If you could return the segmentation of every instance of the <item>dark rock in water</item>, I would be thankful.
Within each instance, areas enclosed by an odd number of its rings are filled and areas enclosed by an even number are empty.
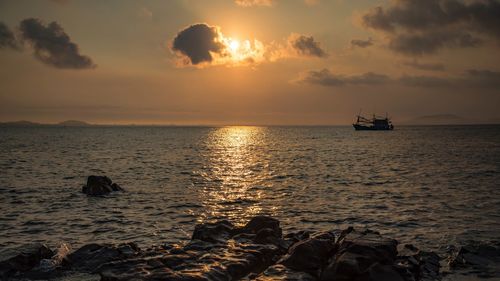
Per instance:
[[[315,235],[308,239],[295,243],[289,250],[287,255],[283,259],[281,263],[289,268],[310,273],[319,277],[320,270],[325,266],[328,261],[328,259],[334,255],[336,250],[335,237],[333,234],[326,232]]]
[[[103,245],[97,244],[89,244],[84,246],[67,256],[64,262],[64,266],[72,269],[87,272],[93,272],[102,265],[115,260],[131,258],[138,254],[141,250],[133,243],[126,244],[122,244],[117,246],[104,244]]]
[[[125,191],[117,184],[112,182],[111,179],[105,176],[89,176],[87,180],[87,184],[82,187],[82,192],[88,195],[95,196],[101,196],[106,195],[114,191]]]
[[[21,250],[19,254],[4,261],[0,261],[0,278],[3,280],[8,280],[11,276],[29,271],[40,264],[41,259],[50,259],[54,254],[54,252],[46,246],[41,244],[35,244],[27,246]]]
[[[452,253],[448,259],[448,265],[451,270],[459,270],[463,272],[471,271],[474,272],[480,272],[480,276],[485,278],[500,277],[499,267],[500,261],[500,242],[479,243],[470,241],[467,245],[452,249]]]
[[[208,223],[196,225],[192,236],[192,240],[200,240],[208,242],[212,242],[223,241],[229,238],[234,232],[234,226],[228,221],[223,220],[213,223]]]
[[[282,237],[282,231],[280,227],[280,222],[277,220],[273,218],[264,216],[257,216],[253,218],[245,225],[245,226],[237,230],[238,233],[245,233],[256,234],[260,231],[264,229],[269,229],[275,234],[272,236],[278,237]]]
[[[277,281],[281,280],[285,281],[314,281],[318,279],[316,277],[306,272],[297,271],[286,267],[286,266],[280,264],[276,264],[268,268],[262,273],[255,278],[255,280],[260,281]]]
[[[356,231],[351,228],[345,230],[315,233],[308,231],[300,231],[283,236],[279,221],[269,217],[260,216],[252,219],[244,227],[238,227],[227,221],[200,224],[195,227],[191,240],[184,245],[156,246],[141,250],[133,243],[115,245],[107,244],[88,244],[62,258],[62,262],[48,272],[41,270],[41,260],[50,258],[55,254],[44,246],[39,246],[0,263],[0,280],[51,279],[73,273],[99,274],[102,281],[148,280],[245,280],[274,281],[282,280],[391,281],[441,281],[440,268],[440,257],[432,252],[422,251],[411,245],[404,245],[398,250],[396,240],[386,238],[374,231]],[[458,248],[450,260],[450,268],[467,268],[472,267],[484,277],[498,276],[488,270],[500,263],[500,248],[493,245],[473,245]],[[96,181],[112,186],[110,179],[101,178]]]
[[[392,265],[396,258],[397,254],[397,241],[392,239],[388,239],[375,232],[370,231],[360,232],[352,231],[343,235],[338,242],[338,250],[336,254],[331,260],[328,265],[323,271],[320,280],[356,280],[364,277],[375,275],[370,268],[376,264],[380,264],[381,266]],[[385,267],[383,271],[392,271]],[[380,271],[380,266],[377,266],[376,270]],[[378,279],[365,279],[368,280],[380,280]]]

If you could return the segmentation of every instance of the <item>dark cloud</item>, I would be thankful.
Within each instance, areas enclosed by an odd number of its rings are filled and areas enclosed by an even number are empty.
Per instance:
[[[20,28],[23,39],[30,43],[33,47],[35,57],[44,63],[58,68],[69,69],[81,69],[94,68],[95,66],[90,57],[86,56],[80,54],[78,45],[72,42],[70,38],[56,21],[46,25],[38,19],[32,18],[24,19],[20,24]]]
[[[445,66],[443,64],[439,63],[421,63],[415,60],[413,61],[402,62],[404,63],[402,64],[416,69],[430,71],[443,71],[445,70]]]
[[[436,52],[440,49],[445,48],[476,47],[486,38],[493,38],[500,41],[500,2],[496,0],[474,0],[470,1],[452,0],[395,0],[386,7],[374,7],[362,17],[363,25],[389,34],[389,48],[397,52],[409,55],[422,55]]]
[[[500,87],[500,72],[488,70],[483,70],[471,69],[466,71],[466,80],[469,85],[477,87],[492,87],[496,88]]]
[[[69,3],[69,0],[49,0],[52,2],[63,5]]]
[[[7,25],[2,22],[0,22],[0,49],[5,48],[19,49],[19,46],[14,34],[9,28]]]
[[[319,42],[315,41],[312,36],[308,36],[296,34],[293,34],[289,37],[288,42],[293,49],[300,55],[309,56],[321,57],[325,57],[328,55],[320,46]]]
[[[389,48],[397,52],[408,55],[417,56],[421,56],[427,54],[432,54],[445,47],[451,48],[458,47],[474,47],[479,46],[482,42],[482,40],[467,33],[460,31],[455,32],[447,31],[428,31],[430,32],[415,34],[399,34],[391,39],[389,43]]]
[[[351,40],[351,47],[355,47],[366,48],[371,46],[374,45],[373,39],[371,38],[366,39],[368,40],[356,39]]]
[[[337,75],[332,73],[327,69],[323,69],[318,71],[310,71],[306,73],[296,81],[302,83],[315,84],[325,86],[333,86],[356,85],[371,85],[382,84],[390,82],[390,78],[386,75],[369,72],[359,75],[346,76],[342,75]]]
[[[224,54],[225,48],[224,44],[220,41],[221,37],[218,27],[212,26],[203,23],[201,24],[194,24],[180,31],[173,40],[172,49],[173,50],[184,55],[190,60],[191,64],[195,65],[206,62],[210,62],[213,60],[212,53]]]
[[[349,75],[333,74],[327,69],[317,70],[313,70],[303,74],[294,82],[333,87],[355,85],[400,85],[410,87],[433,88],[467,88],[498,89],[500,86],[500,72],[488,70],[482,70],[472,69],[468,70],[461,75],[455,76],[442,76],[420,75],[404,75],[399,77],[393,78],[383,74],[369,72],[359,75]]]
[[[448,78],[437,77],[431,76],[408,76],[406,75],[399,78],[397,81],[403,85],[411,87],[427,87],[432,88],[439,87],[443,87],[452,85],[452,81]]]

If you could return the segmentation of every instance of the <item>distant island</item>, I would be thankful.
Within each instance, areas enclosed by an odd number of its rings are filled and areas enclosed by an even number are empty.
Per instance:
[[[405,125],[447,125],[470,124],[477,123],[472,120],[468,120],[462,117],[452,114],[437,114],[433,115],[428,115],[417,117],[413,119],[402,122],[401,123]]]
[[[49,126],[53,126],[74,127],[79,127],[94,126],[94,125],[83,121],[75,120],[68,120],[57,123],[51,124],[40,123],[23,120],[19,120],[21,121],[5,122],[0,122],[0,126],[5,127],[28,127]]]

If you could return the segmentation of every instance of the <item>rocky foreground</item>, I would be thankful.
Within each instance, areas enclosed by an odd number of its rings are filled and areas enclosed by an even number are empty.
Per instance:
[[[191,241],[183,245],[167,246],[156,246],[142,250],[133,243],[116,245],[104,244],[88,244],[67,255],[63,255],[42,245],[27,249],[22,253],[0,263],[0,276],[1,280],[24,279],[50,279],[82,272],[99,275],[102,281],[141,280],[237,280],[241,279],[262,280],[336,280],[340,281],[355,280],[398,281],[441,280],[440,258],[436,253],[421,251],[411,245],[399,245],[396,240],[384,237],[378,233],[370,230],[359,231],[351,228],[324,232],[301,231],[283,235],[278,220],[263,216],[256,216],[244,226],[238,227],[226,221],[196,225]],[[485,248],[458,248],[449,261],[450,268],[476,268],[485,262],[500,262],[500,248],[490,246]]]

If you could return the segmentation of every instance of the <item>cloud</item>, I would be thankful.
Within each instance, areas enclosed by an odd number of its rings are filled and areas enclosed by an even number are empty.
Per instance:
[[[350,45],[351,43],[351,47],[355,47],[366,48],[371,46],[374,45],[373,39],[371,38],[366,39],[368,40],[356,39],[351,40]]]
[[[0,22],[0,49],[4,48],[19,49],[19,45],[14,34],[9,28],[7,25],[2,22]]]
[[[225,36],[219,26],[212,26],[205,23],[198,23],[189,26],[179,31],[172,41],[171,49],[180,59],[182,65],[191,65],[201,67],[215,65],[240,66],[241,65],[253,65],[265,62],[271,62],[280,59],[299,57],[324,57],[328,55],[321,47],[319,43],[311,36],[293,34],[286,39],[284,43],[279,43],[273,42],[265,44],[256,39],[252,41],[248,40],[241,40]]]
[[[69,2],[69,0],[49,0],[52,2],[63,5],[64,4],[70,3]]]
[[[240,6],[246,7],[259,6],[272,6],[274,1],[272,0],[235,0],[235,3]]]
[[[56,21],[46,25],[38,19],[32,18],[24,19],[20,24],[20,29],[22,38],[31,44],[34,50],[34,56],[44,63],[62,69],[86,69],[96,67],[91,58],[80,54],[78,45],[72,42],[70,38]]]
[[[201,24],[194,24],[182,30],[177,34],[172,43],[172,50],[180,53],[188,58],[191,64],[195,65],[206,62],[209,63],[213,61],[213,54],[224,55],[225,47],[222,41],[222,35],[219,28],[215,26],[210,26],[201,22]]]
[[[414,60],[412,61],[403,62],[403,65],[411,67],[416,69],[428,71],[443,71],[445,70],[445,66],[443,64],[439,63],[419,63],[418,61]]]
[[[500,40],[500,2],[493,0],[473,0],[469,1],[453,0],[394,0],[385,7],[378,6],[371,9],[362,16],[362,21],[365,26],[385,33],[389,38],[389,48],[393,51],[407,55],[417,56],[431,54],[445,48],[479,47],[486,39]]]
[[[274,5],[276,1],[277,0],[234,0],[235,3],[240,6],[245,7],[264,6],[270,7]],[[313,6],[318,4],[320,0],[304,0],[304,3],[309,6]]]
[[[318,71],[313,70],[302,74],[293,82],[312,84],[334,87],[348,85],[369,85],[384,84],[390,82],[390,78],[384,74],[380,74],[369,72],[363,74],[357,75],[342,75],[334,74],[327,69],[323,69]]]
[[[424,87],[429,88],[449,86],[453,84],[452,83],[451,79],[447,78],[431,76],[424,76],[426,75],[419,76],[415,76],[405,75],[398,79],[399,83],[405,86],[414,87]]]
[[[326,68],[321,70],[313,70],[300,74],[298,78],[292,81],[296,83],[318,85],[328,87],[333,87],[357,85],[397,85],[409,87],[432,88],[441,88],[445,87],[450,88],[467,88],[498,89],[500,86],[500,72],[488,70],[469,69],[460,75],[452,76],[409,75],[403,75],[399,77],[393,77],[383,74],[369,72],[357,75],[351,75],[335,74]]]
[[[298,54],[303,56],[322,57],[326,57],[327,53],[323,50],[319,43],[311,36],[302,35],[298,34],[291,34],[288,39],[288,43],[294,51]]]

